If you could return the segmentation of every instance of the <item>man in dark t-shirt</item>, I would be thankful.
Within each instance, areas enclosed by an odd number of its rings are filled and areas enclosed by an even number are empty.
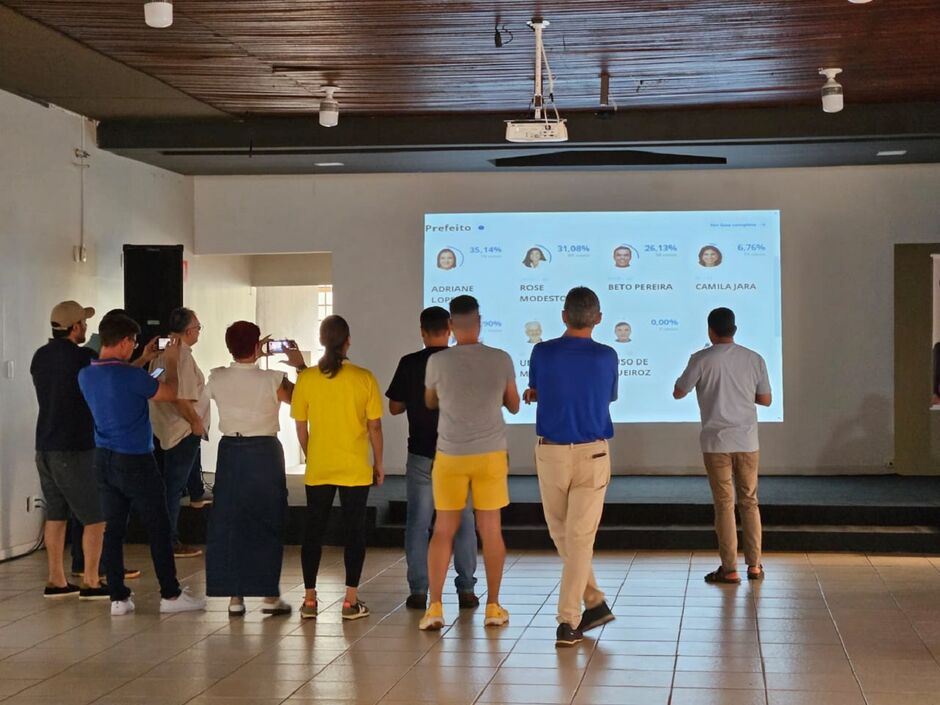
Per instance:
[[[428,568],[428,545],[434,509],[431,474],[437,443],[438,411],[427,409],[424,399],[426,365],[430,356],[447,348],[450,331],[450,314],[445,308],[431,307],[422,311],[420,318],[420,332],[426,348],[402,357],[386,394],[391,415],[407,414],[409,428],[408,455],[406,466],[407,510],[405,542],[408,580],[410,593],[406,603],[408,608],[425,610],[429,585]],[[479,601],[474,593],[477,547],[474,516],[471,503],[467,503],[454,544],[454,564],[457,575],[455,581],[460,607],[471,608],[478,606]]]
[[[52,338],[34,354],[30,368],[39,407],[36,431],[36,461],[46,505],[44,536],[48,562],[48,578],[44,594],[48,599],[79,595],[81,600],[109,599],[108,589],[100,584],[98,569],[105,526],[94,473],[94,421],[78,385],[79,372],[90,364],[96,356],[93,351],[79,346],[86,340],[87,320],[95,314],[94,308],[84,307],[73,301],[64,301],[51,311]],[[70,510],[86,527],[83,538],[86,569],[81,587],[67,583],[63,561],[66,528]]]

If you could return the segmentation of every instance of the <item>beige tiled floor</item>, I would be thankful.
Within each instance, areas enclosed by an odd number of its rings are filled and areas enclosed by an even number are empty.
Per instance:
[[[559,564],[551,553],[513,553],[507,562],[502,601],[511,613],[510,625],[497,631],[482,628],[482,610],[458,612],[452,593],[445,606],[449,627],[437,635],[417,632],[418,614],[403,607],[405,566],[401,551],[370,549],[362,592],[373,613],[368,619],[343,624],[338,613],[343,581],[341,554],[334,548],[325,553],[319,621],[301,623],[298,616],[262,618],[259,600],[251,600],[247,617],[229,621],[225,599],[212,599],[209,612],[160,618],[152,567],[144,547],[128,547],[128,562],[145,570],[144,579],[133,582],[139,612],[130,617],[110,619],[106,603],[43,600],[44,553],[0,565],[0,700],[5,704],[139,705],[412,704],[525,703],[591,705],[940,705],[940,558],[812,554],[765,555],[766,582],[738,586],[705,586],[701,576],[717,564],[714,555],[683,552],[607,552],[597,556],[597,575],[618,618],[574,649],[556,650],[553,645]],[[288,548],[282,582],[285,595],[296,606],[302,594],[298,549]],[[198,593],[205,583],[201,558],[178,561],[181,578]]]

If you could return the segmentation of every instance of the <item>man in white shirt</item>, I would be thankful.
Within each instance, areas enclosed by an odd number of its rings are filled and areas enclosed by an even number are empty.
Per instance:
[[[201,441],[206,438],[210,422],[210,401],[205,389],[205,377],[193,358],[192,347],[198,343],[202,326],[194,311],[187,308],[178,308],[171,312],[168,323],[170,334],[179,344],[179,363],[178,368],[179,386],[177,400],[172,402],[150,402],[150,414],[154,432],[163,450],[163,473],[166,486],[166,496],[176,559],[202,555],[200,548],[182,544],[179,539],[178,522],[180,511],[180,501],[198,457]],[[151,363],[151,370],[164,366],[162,354]]]
[[[704,577],[707,583],[740,583],[737,567],[737,532],[734,513],[735,492],[742,521],[744,552],[748,568],[748,580],[761,580],[764,574],[761,562],[761,524],[757,494],[759,455],[757,414],[755,405],[771,406],[771,390],[765,361],[759,354],[734,342],[736,328],[734,312],[727,308],[716,308],[708,315],[708,333],[712,346],[692,355],[685,370],[676,382],[673,395],[678,401],[696,390],[702,423],[700,438],[704,461],[712,492],[715,511],[715,526],[718,537],[721,567]]]

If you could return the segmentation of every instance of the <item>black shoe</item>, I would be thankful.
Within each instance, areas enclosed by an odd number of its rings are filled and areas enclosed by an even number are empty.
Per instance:
[[[473,609],[479,607],[480,602],[478,597],[471,591],[460,591],[458,594],[459,609]]]
[[[577,629],[578,632],[586,632],[614,620],[615,618],[606,602],[602,601],[599,605],[587,609],[583,612],[581,621]]]
[[[556,631],[555,647],[568,647],[575,646],[583,640],[583,632],[579,629],[574,628],[566,623],[560,623]]]
[[[425,594],[410,594],[406,600],[406,608],[411,609],[420,610],[424,611],[426,608],[426,604],[427,598]]]
[[[141,569],[125,568],[124,573],[124,579],[126,580],[139,578],[141,575]],[[73,570],[71,573],[72,577],[83,578],[85,574],[81,571],[77,571]],[[98,576],[100,581],[106,581],[107,576],[104,573]]]
[[[84,585],[80,588],[79,595],[79,599],[83,601],[94,600],[103,600],[110,599],[109,587],[105,584],[102,584],[97,587],[92,587]]]
[[[80,591],[79,587],[68,582],[66,586],[60,587],[47,585],[44,591],[44,597],[53,599],[73,596],[77,596]]]

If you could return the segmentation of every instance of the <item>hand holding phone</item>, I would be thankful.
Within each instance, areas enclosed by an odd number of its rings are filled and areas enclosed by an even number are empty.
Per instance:
[[[286,353],[287,350],[296,349],[296,344],[294,341],[287,339],[269,339],[264,348],[264,352],[269,355]]]
[[[157,342],[157,346],[158,350],[162,351],[166,349],[170,345],[171,339],[170,337],[159,337]]]
[[[156,367],[150,372],[150,376],[155,379],[159,379],[160,376],[165,372],[165,368],[160,367]]]

